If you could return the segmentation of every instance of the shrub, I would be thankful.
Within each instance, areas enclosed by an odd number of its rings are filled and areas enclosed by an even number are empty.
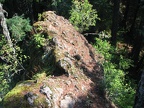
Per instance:
[[[109,39],[103,38],[104,39],[96,38],[96,42],[94,46],[98,51],[104,57],[104,61],[102,62],[104,73],[104,81],[105,89],[106,93],[110,100],[111,100],[118,106],[122,108],[132,108],[134,101],[135,88],[131,86],[130,80],[129,83],[127,80],[127,83],[125,77],[126,73],[126,69],[128,69],[132,64],[132,60],[129,59],[125,57],[119,53],[118,49],[115,48],[111,46],[111,45],[107,40]]]
[[[0,83],[1,81],[0,88],[0,93],[1,97],[0,98],[4,98],[3,97],[10,89],[11,88],[10,83],[12,82],[12,78],[15,72],[16,74],[18,69],[18,64],[14,57],[11,48],[10,50],[8,43],[7,45],[7,41],[6,41],[4,36],[2,36],[1,38],[0,49],[1,47],[0,55],[1,59],[2,59],[0,63]],[[17,56],[16,54],[15,56]]]
[[[19,81],[22,76],[20,76],[23,69],[25,71],[23,66],[22,63],[27,57],[26,55],[22,54],[22,49],[20,48],[21,46],[17,44],[18,42],[23,40],[25,38],[26,34],[26,32],[30,31],[32,27],[30,26],[29,21],[30,20],[26,19],[22,16],[14,16],[14,17],[7,20],[8,26],[11,32],[11,37],[13,41],[14,49],[15,47],[16,52],[17,53],[13,54],[12,50],[9,46],[6,39],[5,38],[1,33],[0,40],[0,57],[1,61],[0,62],[0,83],[1,81],[0,88],[0,98],[4,98],[2,97],[14,86],[17,81]],[[20,77],[15,77],[18,76]]]
[[[79,32],[82,32],[89,29],[90,26],[95,26],[96,22],[96,19],[99,19],[97,14],[96,10],[92,9],[92,5],[88,2],[88,0],[81,1],[73,0],[72,10],[70,12],[70,17],[69,19],[70,21],[75,27]]]
[[[31,31],[32,27],[30,24],[30,20],[29,19],[25,19],[23,15],[21,16],[15,16],[7,20],[8,26],[10,31],[11,31],[13,39],[17,42],[20,41],[22,41],[26,35],[26,32]]]
[[[33,39],[34,43],[38,49],[39,48],[40,48],[45,45],[45,43],[46,39],[45,39],[43,34],[41,34],[37,33],[39,34],[34,34],[34,38]]]

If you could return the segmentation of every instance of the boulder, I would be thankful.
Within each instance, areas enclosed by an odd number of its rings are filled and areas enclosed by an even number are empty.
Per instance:
[[[106,99],[104,95],[103,89],[101,84],[103,77],[103,72],[101,67],[98,62],[99,57],[94,48],[88,42],[83,35],[76,31],[75,29],[69,21],[65,19],[61,16],[56,15],[53,11],[48,11],[43,13],[41,17],[41,21],[36,22],[34,25],[35,32],[44,35],[46,39],[45,44],[43,47],[44,52],[42,60],[45,65],[47,63],[54,68],[51,76],[46,76],[46,73],[42,73],[38,75],[34,80],[30,80],[26,81],[20,83],[5,96],[4,100],[4,104],[5,108],[113,108]]]

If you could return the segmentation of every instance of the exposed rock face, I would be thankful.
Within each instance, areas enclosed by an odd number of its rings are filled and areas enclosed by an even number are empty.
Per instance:
[[[100,66],[97,62],[98,58],[95,53],[95,51],[91,45],[87,41],[84,36],[77,32],[71,24],[67,20],[60,16],[57,16],[53,11],[49,11],[42,14],[42,21],[38,21],[38,22],[34,24],[37,33],[44,34],[47,38],[46,42],[46,46],[44,48],[44,55],[42,59],[44,63],[48,62],[52,62],[55,68],[54,71],[54,76],[46,77],[44,73],[37,78],[37,83],[34,83],[34,81],[28,81],[27,83],[23,82],[24,83],[19,84],[11,91],[5,96],[4,102],[5,108],[111,108],[110,104],[106,100],[103,93],[102,87],[100,83],[103,77],[102,71]],[[32,97],[23,98],[28,95]],[[12,104],[15,103],[17,104]]]

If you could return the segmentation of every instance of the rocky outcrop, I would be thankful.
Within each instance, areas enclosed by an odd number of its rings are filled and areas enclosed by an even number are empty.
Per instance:
[[[69,21],[60,16],[58,16],[52,11],[42,13],[41,21],[35,22],[34,26],[36,33],[43,34],[46,39],[44,47],[44,53],[42,59],[44,64],[48,63],[48,69],[50,65],[54,68],[51,76],[46,77],[46,73],[39,74],[35,75],[37,76],[34,80],[30,80],[19,83],[16,87],[7,94],[4,99],[4,104],[5,108],[111,108],[110,104],[107,101],[104,96],[103,89],[101,83],[103,76],[102,70],[98,62],[98,57],[96,53],[94,48],[88,42],[83,35],[77,32],[74,28],[69,22]]]

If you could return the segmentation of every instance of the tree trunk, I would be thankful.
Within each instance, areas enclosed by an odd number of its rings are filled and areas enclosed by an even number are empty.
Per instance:
[[[139,63],[142,63],[143,61],[144,56],[143,58],[142,56],[140,60],[139,57],[140,59],[140,53],[142,49],[143,45],[144,33],[143,34],[144,28],[143,29],[144,21],[143,19],[144,17],[143,15],[141,15],[140,24],[135,37],[136,37],[134,41],[133,49],[132,50],[131,57],[134,62],[134,66],[136,66],[131,69],[133,70],[129,72],[134,76],[137,76],[138,78],[139,74],[138,71],[142,64]]]
[[[10,35],[7,25],[6,20],[4,13],[6,13],[8,17],[8,13],[3,9],[1,2],[0,4],[0,15],[1,25],[3,29],[3,33],[8,42],[8,43],[10,47],[13,51],[13,54],[15,54],[15,49],[14,49],[12,41]]]
[[[132,58],[134,61],[135,66],[138,62],[139,60],[139,55],[141,50],[143,46],[143,40],[144,34],[142,32],[144,31],[143,28],[144,20],[143,22],[143,18],[141,15],[141,21],[139,26],[139,30],[137,34],[136,32],[137,35],[134,42],[135,42],[132,50]]]
[[[133,48],[132,51],[132,58],[134,62],[135,66],[137,64],[139,60],[139,55],[142,47],[143,39],[143,38],[142,34],[138,33],[136,34],[138,34],[135,39],[135,43]]]
[[[130,0],[127,0],[126,3],[126,8],[124,14],[123,21],[122,19],[121,27],[125,29],[127,28],[126,21],[127,23],[128,14],[129,10]]]
[[[144,108],[144,68],[142,71],[141,78],[139,82],[138,88],[136,94],[134,106],[134,108]]]
[[[112,22],[111,35],[112,35],[111,42],[114,46],[116,46],[116,42],[117,38],[116,40],[117,36],[118,27],[119,19],[119,10],[120,4],[120,0],[114,0],[113,14]]]
[[[136,5],[136,8],[134,10],[134,14],[132,22],[131,21],[132,24],[130,28],[130,35],[131,33],[132,35],[135,28],[135,24],[137,16],[140,6],[140,0],[138,0],[135,5]]]

